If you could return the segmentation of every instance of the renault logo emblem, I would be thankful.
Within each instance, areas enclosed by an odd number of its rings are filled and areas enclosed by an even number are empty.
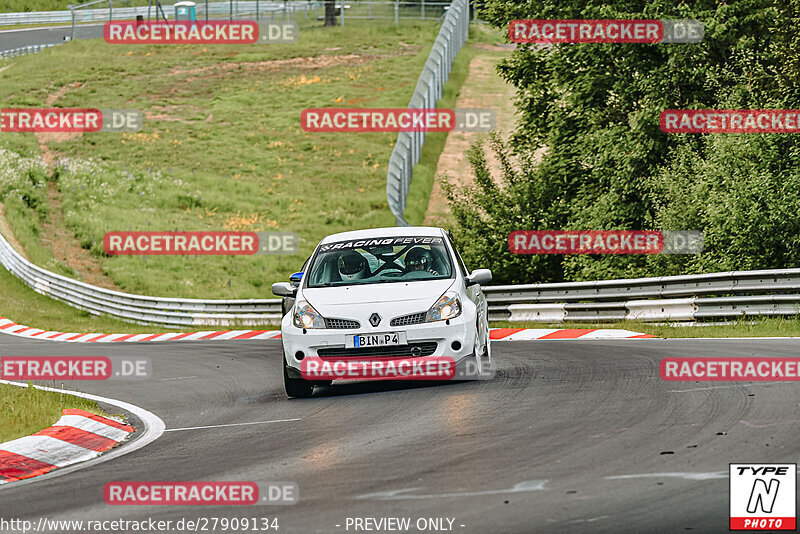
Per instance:
[[[381,316],[377,313],[373,313],[369,318],[369,320],[370,324],[374,327],[376,327],[380,324],[381,320]]]

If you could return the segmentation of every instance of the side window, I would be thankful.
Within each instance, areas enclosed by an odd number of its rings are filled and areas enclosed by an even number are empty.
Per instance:
[[[466,267],[464,262],[455,246],[454,246],[451,236],[448,231],[447,235],[447,239],[450,246],[455,253],[458,259],[458,266],[464,278],[468,277],[469,272]]]

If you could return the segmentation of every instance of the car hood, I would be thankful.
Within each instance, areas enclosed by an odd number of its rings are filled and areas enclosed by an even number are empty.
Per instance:
[[[320,288],[304,288],[300,298],[307,300],[323,317],[346,318],[361,319],[376,311],[387,318],[410,313],[424,312],[434,304],[438,298],[454,284],[454,279],[386,283]]]

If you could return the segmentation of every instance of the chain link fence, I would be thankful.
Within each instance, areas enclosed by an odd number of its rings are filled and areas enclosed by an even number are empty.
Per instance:
[[[435,109],[438,101],[442,97],[444,84],[448,81],[455,56],[467,40],[469,29],[469,0],[455,0],[450,5],[446,13],[444,21],[420,76],[408,107],[415,109]],[[409,226],[403,215],[412,178],[413,168],[419,161],[426,136],[426,132],[400,132],[389,160],[387,176],[387,198],[390,209],[394,215],[398,226]]]

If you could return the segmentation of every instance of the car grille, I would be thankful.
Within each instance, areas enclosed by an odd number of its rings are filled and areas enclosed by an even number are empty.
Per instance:
[[[325,321],[326,328],[333,329],[353,329],[360,328],[360,322],[355,320],[332,318],[326,318]]]
[[[373,356],[404,357],[431,356],[436,350],[438,344],[434,341],[428,342],[413,342],[406,345],[395,345],[358,348],[322,348],[317,350],[318,356],[323,357],[369,357]],[[412,351],[415,347],[420,349],[420,354],[413,354]]]
[[[424,323],[426,318],[427,312],[421,312],[397,317],[391,320],[390,325],[391,327],[399,326],[403,326],[419,324]]]

